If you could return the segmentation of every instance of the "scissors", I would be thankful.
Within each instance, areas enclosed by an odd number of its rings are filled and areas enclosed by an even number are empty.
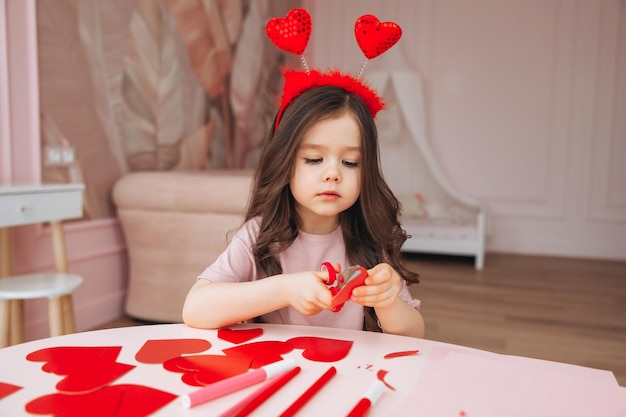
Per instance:
[[[364,284],[368,274],[366,269],[360,266],[354,266],[349,268],[344,271],[337,273],[330,262],[323,262],[320,269],[328,271],[329,278],[326,284],[329,288],[333,297],[331,303],[332,311],[337,312],[341,310],[345,302],[349,300],[353,289]]]

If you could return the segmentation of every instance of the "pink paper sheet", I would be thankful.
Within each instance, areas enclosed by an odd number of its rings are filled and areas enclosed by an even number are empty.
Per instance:
[[[465,417],[515,417],[596,416],[611,417],[626,416],[626,389],[602,377],[602,372],[580,367],[560,366],[547,362],[503,355],[453,351],[433,353],[407,402],[396,409],[391,415],[409,415]]]

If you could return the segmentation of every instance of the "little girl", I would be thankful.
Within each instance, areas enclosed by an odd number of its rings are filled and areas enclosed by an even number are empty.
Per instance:
[[[360,95],[339,86],[320,84],[306,89],[282,107],[264,144],[256,172],[244,224],[218,259],[203,272],[187,296],[183,310],[183,319],[190,327],[217,328],[252,319],[264,322],[375,330],[401,335],[424,337],[424,321],[418,309],[420,302],[411,297],[406,283],[418,282],[417,276],[401,264],[400,249],[407,237],[398,220],[400,205],[383,178],[380,169],[377,131],[371,109]],[[353,265],[360,265],[368,269],[369,276],[363,286],[355,288],[350,299],[339,312],[331,312],[331,292],[327,286],[328,272],[319,269],[326,260],[339,271]]]

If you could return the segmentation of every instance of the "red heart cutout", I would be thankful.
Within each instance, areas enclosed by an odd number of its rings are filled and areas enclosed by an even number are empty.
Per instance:
[[[135,355],[135,358],[138,362],[150,364],[161,364],[169,359],[181,356],[183,354],[190,354],[199,353],[207,350],[212,346],[209,341],[202,339],[170,339],[166,340],[148,340]]]
[[[293,348],[285,342],[279,341],[263,341],[240,345],[222,350],[226,355],[250,357],[252,359],[251,368],[258,368],[265,365],[279,361],[283,359],[281,355],[290,352]]]
[[[305,50],[311,35],[312,23],[309,13],[304,9],[296,8],[287,13],[285,18],[276,17],[268,21],[266,25],[266,33],[270,40],[280,49],[300,56]]]
[[[6,383],[4,383],[0,382],[0,399],[1,399],[21,389],[22,389],[22,387]]]
[[[85,394],[75,395],[56,393],[47,395],[34,399],[25,405],[26,411],[33,414],[48,415],[55,417],[109,417],[113,416],[122,417],[138,417],[150,415],[175,399],[177,395],[140,385],[122,384],[110,386]]]
[[[263,334],[263,329],[261,328],[245,329],[237,330],[225,328],[226,329],[219,329],[217,334],[220,339],[228,341],[235,344],[246,342]]]
[[[136,366],[116,362],[122,346],[105,347],[55,347],[42,349],[28,354],[26,359],[35,362],[46,362],[42,367],[43,371],[66,377],[56,385],[57,391],[73,393],[82,393],[92,391],[107,385],[116,379],[130,371]]]
[[[398,42],[402,34],[401,27],[393,22],[385,22],[381,23],[378,18],[372,15],[363,15],[355,22],[355,36],[358,44],[363,53],[368,59],[372,59],[380,55],[385,52]]]
[[[242,356],[206,355],[195,355],[172,358],[163,363],[163,367],[167,370],[174,372],[183,373],[181,380],[188,385],[195,386],[204,386],[223,379],[246,372],[250,367],[252,359],[248,357]]]
[[[331,302],[332,312],[339,312],[343,306],[343,304],[349,300],[352,294],[353,289],[359,286],[365,285],[365,281],[368,276],[367,270],[359,266],[355,266],[344,272],[339,276],[340,282],[338,283],[339,291],[333,293],[333,297]],[[350,279],[345,283],[344,279]],[[345,274],[349,275],[344,278]]]
[[[304,349],[302,356],[310,360],[320,362],[333,362],[338,361],[346,357],[350,350],[353,344],[353,341],[349,341],[336,339],[330,339],[318,337],[296,337],[286,341],[286,343],[293,347],[293,349]]]

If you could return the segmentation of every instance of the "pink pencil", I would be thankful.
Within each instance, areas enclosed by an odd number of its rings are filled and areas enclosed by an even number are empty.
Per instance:
[[[181,396],[181,402],[184,407],[189,408],[228,394],[266,380],[284,372],[294,369],[296,362],[292,359],[287,359],[267,365],[253,371],[238,375],[216,382],[187,395]]]
[[[219,417],[244,417],[253,411],[272,395],[281,388],[301,371],[301,367],[296,367],[288,371],[286,371],[266,382],[260,387],[242,400],[221,414]]]
[[[375,383],[370,386],[361,399],[348,414],[347,417],[359,417],[364,416],[371,406],[375,404],[382,394],[384,392],[385,386],[383,382],[378,379]]]
[[[334,376],[336,375],[336,368],[332,365],[320,378],[313,383],[295,402],[280,415],[280,417],[290,417],[294,415]]]

